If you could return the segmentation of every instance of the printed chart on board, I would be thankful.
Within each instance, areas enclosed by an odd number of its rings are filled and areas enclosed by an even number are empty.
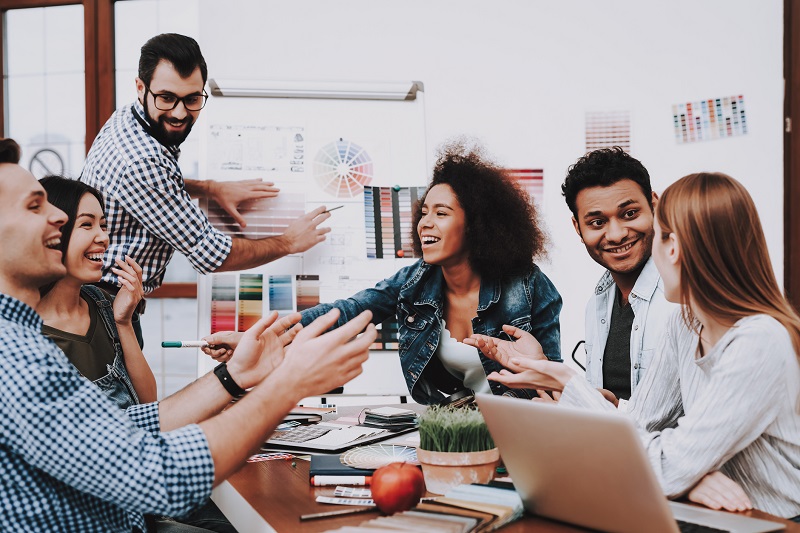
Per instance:
[[[213,226],[234,238],[257,239],[282,235],[294,220],[321,206],[333,209],[325,225],[332,229],[324,242],[300,254],[294,254],[251,270],[199,276],[198,288],[199,318],[198,335],[225,330],[244,331],[266,313],[277,311],[282,315],[346,297],[371,286],[417,260],[412,247],[412,207],[424,193],[430,170],[426,158],[423,96],[420,92],[416,101],[327,100],[284,98],[254,98],[212,97],[204,111],[205,133],[201,140],[200,178],[227,181],[258,179],[271,182],[281,190],[276,197],[243,202],[239,210],[247,224],[243,229],[219,206],[212,202],[201,203]],[[379,325],[379,336],[372,349],[397,351],[397,324],[392,318]]]

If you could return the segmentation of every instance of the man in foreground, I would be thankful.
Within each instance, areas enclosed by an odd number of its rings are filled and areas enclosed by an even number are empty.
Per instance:
[[[33,310],[39,299],[39,287],[66,274],[57,246],[66,215],[47,202],[46,193],[34,177],[20,166],[0,160],[0,241],[4,251],[0,259],[0,377],[5,385],[0,390],[0,531],[145,531],[144,514],[182,516],[207,500],[213,487],[235,472],[301,398],[331,390],[358,375],[376,334],[367,311],[343,327],[324,333],[336,320],[339,313],[330,313],[303,329],[296,325],[298,313],[277,321],[274,312],[246,332],[232,359],[176,394],[160,402],[133,406],[123,413],[91,382],[81,377],[56,345],[41,334],[42,319]],[[250,393],[223,412],[233,398],[252,386]],[[11,140],[0,141],[0,158],[8,153],[6,146]],[[351,340],[366,327],[365,334]]]

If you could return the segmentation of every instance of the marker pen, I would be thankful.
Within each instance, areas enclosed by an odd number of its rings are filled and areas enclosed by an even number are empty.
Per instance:
[[[185,341],[163,341],[161,344],[162,348],[200,348],[209,346],[208,342],[201,340],[189,340]]]
[[[335,207],[334,207],[323,212],[323,214],[326,213],[328,213],[334,210],[340,209],[340,208],[344,207],[344,205],[340,205]]]
[[[370,485],[371,483],[372,476],[352,476],[348,475],[344,476],[338,476],[318,475],[310,477],[310,485],[315,486],[355,485]]]

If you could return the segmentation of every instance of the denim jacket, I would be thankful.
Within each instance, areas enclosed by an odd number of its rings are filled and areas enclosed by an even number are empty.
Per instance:
[[[407,386],[414,400],[423,404],[435,403],[464,386],[459,380],[451,376],[434,355],[442,333],[444,280],[441,268],[421,260],[379,283],[375,287],[364,290],[347,299],[339,300],[331,304],[321,304],[303,312],[302,324],[306,325],[336,306],[341,312],[337,328],[368,308],[373,314],[372,322],[378,324],[395,315],[399,325],[399,355]],[[502,330],[502,324],[509,324],[532,333],[542,345],[545,354],[550,360],[561,361],[559,315],[563,304],[560,295],[551,282],[535,265],[530,275],[500,280],[482,280],[476,317],[472,318],[472,332],[510,340]],[[534,391],[510,390],[498,383],[490,382],[493,393],[533,397]],[[502,369],[501,365],[485,357],[477,351],[486,374]]]
[[[638,277],[630,294],[629,299],[634,316],[630,340],[631,382],[631,393],[635,390],[648,368],[660,337],[666,329],[668,318],[678,306],[667,301],[664,295],[663,283],[651,256]],[[608,337],[616,286],[610,272],[606,271],[595,288],[595,292],[587,305],[585,315],[586,378],[593,387],[603,387],[603,357]]]
[[[112,303],[104,292],[96,287],[84,284],[81,288],[82,293],[89,296],[97,307],[98,315],[114,345],[114,360],[112,365],[107,365],[108,374],[92,382],[119,407],[123,409],[140,403],[125,366],[123,353],[113,313]]]

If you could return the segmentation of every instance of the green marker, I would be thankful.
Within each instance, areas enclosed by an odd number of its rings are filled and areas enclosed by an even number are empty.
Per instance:
[[[163,341],[161,344],[162,348],[199,348],[208,347],[208,342],[201,340],[194,340],[190,341]]]

